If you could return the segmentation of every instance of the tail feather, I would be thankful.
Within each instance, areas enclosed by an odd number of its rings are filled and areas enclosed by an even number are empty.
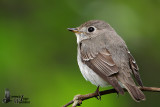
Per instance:
[[[127,83],[126,83],[122,85],[124,85],[124,86],[127,90],[133,99],[138,102],[142,100],[145,100],[145,96],[141,90],[136,86],[131,85]]]

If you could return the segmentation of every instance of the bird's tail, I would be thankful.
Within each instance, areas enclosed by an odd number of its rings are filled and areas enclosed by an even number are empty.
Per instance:
[[[131,85],[127,83],[126,83],[122,85],[124,85],[124,86],[127,90],[133,99],[138,102],[142,100],[145,100],[145,96],[141,90],[136,86]]]

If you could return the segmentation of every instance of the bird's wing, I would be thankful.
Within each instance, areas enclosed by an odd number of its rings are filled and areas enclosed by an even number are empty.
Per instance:
[[[118,73],[118,68],[114,62],[109,51],[105,48],[103,49],[101,49],[97,52],[96,53],[91,51],[90,49],[85,49],[85,50],[84,52],[82,48],[81,51],[81,58],[83,63],[84,63],[90,68],[98,75],[102,78],[107,82],[113,86],[117,91],[118,93],[123,94],[124,92],[122,88],[119,84],[117,79],[114,75]]]
[[[89,62],[93,65],[95,65],[93,66],[107,76],[110,76],[114,74],[118,73],[118,69],[113,60],[111,56],[111,55],[107,49],[103,49],[102,51],[95,55],[94,54],[94,53],[89,52],[89,51],[85,53],[84,54],[82,50],[81,52],[81,56],[83,61],[86,62],[88,61]]]
[[[129,58],[129,61],[130,67],[135,78],[135,79],[140,86],[143,86],[142,79],[141,81],[140,75],[138,71],[139,71],[138,65],[137,65],[135,60],[133,56],[131,54],[129,50],[127,49],[128,54]]]

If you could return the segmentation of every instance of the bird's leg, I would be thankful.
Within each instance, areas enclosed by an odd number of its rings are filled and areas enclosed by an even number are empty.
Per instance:
[[[117,95],[118,98],[119,96],[119,92],[116,91]]]
[[[99,100],[101,100],[101,96],[99,90],[99,86],[98,86],[95,92],[98,96],[95,97]]]

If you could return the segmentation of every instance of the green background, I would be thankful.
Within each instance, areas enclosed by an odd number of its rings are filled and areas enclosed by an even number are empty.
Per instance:
[[[109,23],[126,42],[129,48],[136,60],[139,66],[141,76],[145,86],[151,86],[160,87],[160,69],[159,71],[160,63],[160,0],[132,0],[134,1],[110,0],[0,0],[0,100],[2,100],[4,96],[4,92],[5,88],[9,88],[11,95],[20,95],[24,94],[24,97],[28,97],[31,102],[30,104],[13,104],[15,103],[4,104],[0,102],[0,107],[54,107],[59,107],[65,104],[72,99],[74,95],[90,93],[95,91],[96,87],[89,82],[85,81],[80,72],[77,63],[77,47],[75,35],[67,30],[68,27],[76,27],[88,20],[95,19],[103,20]],[[103,96],[101,102],[94,98],[83,102],[82,107],[148,107],[152,106],[154,107],[160,105],[160,94],[158,93],[145,92],[146,98],[148,100],[138,103],[134,102],[128,94],[117,96],[116,94],[112,94]],[[104,90],[108,88],[100,88],[100,90]]]

